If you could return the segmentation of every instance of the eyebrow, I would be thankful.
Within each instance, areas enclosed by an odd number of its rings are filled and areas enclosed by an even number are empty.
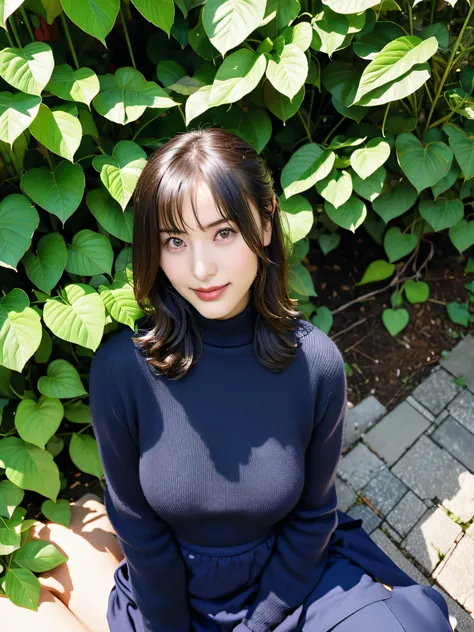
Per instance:
[[[208,230],[210,228],[214,227],[223,223],[228,223],[229,221],[228,219],[223,218],[212,222],[206,226],[204,226],[204,230]],[[176,230],[170,229],[159,229],[160,234],[161,233],[184,234],[183,231]]]

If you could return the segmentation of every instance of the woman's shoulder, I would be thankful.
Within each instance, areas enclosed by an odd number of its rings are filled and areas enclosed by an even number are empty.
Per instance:
[[[121,325],[118,329],[108,334],[106,338],[101,343],[96,352],[92,361],[91,370],[93,366],[95,370],[105,371],[109,373],[117,371],[121,373],[124,370],[130,370],[130,364],[133,359],[135,345],[132,339],[133,336],[138,335],[129,327]]]
[[[298,319],[298,327],[295,333],[298,340],[301,351],[305,356],[310,367],[316,371],[327,370],[331,372],[339,368],[345,366],[340,349],[334,341],[323,331],[311,322],[303,319]]]

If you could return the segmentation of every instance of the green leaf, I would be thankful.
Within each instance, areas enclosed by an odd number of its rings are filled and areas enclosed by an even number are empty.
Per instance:
[[[61,0],[62,6],[66,14],[71,21],[84,31],[101,41],[104,46],[106,46],[105,38],[113,27],[120,8],[120,0],[82,0],[78,3],[77,0]]]
[[[105,323],[105,309],[100,297],[94,289],[86,285],[78,283],[68,285],[61,291],[64,302],[58,299],[51,299],[46,301],[43,312],[43,320],[53,333],[60,338],[95,351],[99,345],[103,335]]]
[[[211,62],[212,60],[219,56],[219,52],[211,43],[206,34],[202,21],[202,10],[201,10],[198,21],[194,28],[189,30],[188,37],[189,44],[194,51],[201,57]]]
[[[374,107],[382,105],[405,98],[414,93],[423,86],[430,77],[430,67],[428,63],[424,63],[416,65],[406,73],[386,84],[381,85],[363,96],[357,101],[357,105],[353,105],[348,109],[350,111],[361,106],[368,107]]]
[[[264,86],[264,98],[265,104],[271,112],[285,124],[287,120],[294,116],[299,109],[304,99],[305,93],[305,86],[302,87],[292,101],[287,97],[275,89],[269,81],[265,81]]]
[[[328,335],[333,323],[333,316],[331,310],[325,306],[321,306],[316,309],[316,313],[311,319],[312,324],[316,326],[326,334]]]
[[[64,407],[64,415],[67,420],[73,423],[87,424],[91,424],[91,417],[90,410],[89,406],[80,401],[69,404]]]
[[[430,293],[429,285],[422,281],[416,281],[409,279],[404,283],[404,288],[405,294],[409,302],[413,304],[425,302],[428,300]]]
[[[12,561],[16,562],[21,568],[29,570],[33,572],[40,573],[51,570],[69,559],[67,556],[63,555],[53,543],[41,540],[32,540],[23,544],[19,550],[15,551],[12,557]]]
[[[105,273],[110,275],[113,261],[113,250],[109,240],[105,236],[87,229],[84,229],[75,234],[72,240],[71,246],[68,252],[68,259],[65,271],[82,276],[92,276],[98,274]]]
[[[132,0],[133,4],[144,17],[155,26],[161,29],[170,35],[174,20],[175,15],[174,4],[173,0]]]
[[[75,154],[80,144],[82,137],[82,127],[80,121],[66,110],[65,105],[52,111],[43,102],[40,106],[38,114],[30,126],[30,132],[38,141],[54,153],[63,157],[72,162]]]
[[[89,209],[101,226],[112,235],[128,243],[132,243],[133,231],[133,211],[127,208],[123,213],[120,206],[110,195],[105,188],[95,189],[89,191],[86,196],[86,203]]]
[[[279,59],[278,63],[270,59],[266,71],[266,75],[275,88],[277,90],[292,100],[304,84],[308,74],[308,62],[305,53],[295,44],[287,44],[284,47]]]
[[[26,363],[33,355],[41,343],[42,332],[41,319],[37,312],[29,306],[29,300],[27,295],[22,289],[14,289],[0,299],[0,364],[18,372],[22,371]]]
[[[447,303],[446,307],[448,315],[452,322],[458,324],[467,328],[469,325],[469,309],[467,303],[459,303],[454,301]]]
[[[474,221],[469,222],[462,218],[457,224],[449,229],[449,236],[453,244],[460,253],[462,253],[474,244]]]
[[[424,63],[436,53],[439,44],[434,36],[424,40],[415,36],[403,36],[387,44],[376,56],[363,71],[353,103],[358,102],[363,96],[379,87],[398,79],[413,68],[417,64]]]
[[[59,471],[50,453],[17,437],[10,437],[0,440],[0,461],[4,463],[6,477],[21,489],[34,491],[54,500],[58,495],[60,488],[60,482]]]
[[[269,25],[273,26],[275,32],[274,36],[287,26],[299,15],[301,8],[300,4],[298,0],[268,0],[265,11],[264,18],[260,26],[264,26]]]
[[[5,575],[5,591],[7,596],[13,604],[30,610],[37,611],[38,609],[41,588],[41,584],[35,575],[29,570],[18,568],[10,568]]]
[[[371,262],[365,271],[361,280],[354,285],[358,286],[363,285],[368,283],[377,282],[389,278],[393,273],[395,269],[395,265],[384,260],[381,259]]]
[[[464,206],[461,200],[455,198],[451,199],[439,198],[435,201],[427,200],[421,201],[418,207],[420,214],[432,227],[436,231],[440,231],[455,226],[464,216]]]
[[[217,71],[208,100],[208,106],[212,107],[227,103],[232,103],[239,100],[255,88],[264,74],[266,65],[266,57],[262,54],[259,55],[247,49],[240,49],[227,57]]]
[[[49,397],[62,399],[80,397],[87,395],[87,391],[85,391],[78,373],[74,366],[65,360],[61,359],[57,359],[49,364],[47,370],[47,376],[43,376],[38,380],[37,387],[40,393]]]
[[[25,399],[20,402],[17,408],[15,418],[15,425],[21,438],[25,441],[34,444],[45,450],[46,444],[59,428],[63,417],[63,405],[59,399],[41,396],[37,402],[30,399]]]
[[[23,4],[24,0],[0,0],[0,25],[3,29],[7,29],[7,19]]]
[[[21,547],[21,535],[17,529],[18,521],[15,516],[11,519],[6,519],[0,516],[0,555],[2,556],[9,555]],[[18,510],[16,508],[13,513],[16,514]]]
[[[316,189],[324,199],[331,203],[336,209],[349,200],[353,190],[351,174],[344,170],[340,171],[334,168],[333,168],[327,177],[316,183]]]
[[[37,350],[34,355],[34,361],[40,364],[45,363],[49,361],[52,351],[52,341],[50,336],[46,329],[42,327],[42,336],[40,344]]]
[[[390,262],[392,263],[402,258],[414,250],[418,241],[417,235],[413,233],[409,233],[403,234],[399,227],[391,227],[386,231],[384,239],[384,248],[388,256]]]
[[[286,44],[293,44],[299,47],[304,52],[310,47],[313,33],[311,26],[308,22],[301,22],[293,26],[288,26],[281,32]]]
[[[387,225],[390,220],[401,215],[411,208],[416,202],[418,195],[416,189],[404,179],[395,186],[388,184],[384,188],[384,192],[372,201],[372,206],[374,210],[383,220]]]
[[[295,262],[291,265],[288,282],[290,290],[298,295],[307,297],[312,296],[317,296],[311,276],[307,268],[300,262]]]
[[[166,109],[178,105],[163,89],[154,82],[146,80],[141,73],[130,67],[122,67],[117,69],[115,75],[108,74],[100,76],[100,91],[92,102],[97,112],[109,120],[122,125],[126,125],[138,119],[148,107]]]
[[[289,228],[289,232],[288,236],[291,242],[294,243],[304,238],[310,232],[314,219],[312,206],[304,196],[296,195],[288,200],[283,195],[279,199],[279,203],[283,214],[282,219],[285,218]]]
[[[73,433],[69,447],[69,452],[72,462],[82,471],[94,475],[100,479],[104,474],[96,440],[89,435]]]
[[[98,94],[100,87],[99,80],[95,72],[86,67],[75,70],[68,64],[62,64],[54,69],[51,78],[46,86],[46,90],[55,95],[67,101],[82,102],[89,106],[93,98]]]
[[[100,285],[99,288],[100,295],[108,313],[118,322],[128,325],[133,331],[135,321],[143,316],[143,312],[139,307],[135,298],[132,286],[127,282],[116,280],[109,286]]]
[[[450,123],[443,126],[443,130],[449,136],[449,144],[460,167],[466,180],[474,176],[474,139],[469,136],[464,132],[453,124]]]
[[[229,111],[217,111],[214,116],[214,120],[225,129],[235,134],[243,139],[247,142],[260,154],[270,140],[272,133],[272,123],[266,109],[254,107],[246,111],[235,105]]]
[[[161,82],[164,87],[168,87],[183,77],[187,75],[186,70],[177,62],[173,60],[162,60],[157,64],[156,71],[157,78]]]
[[[396,140],[396,149],[398,162],[406,176],[415,187],[419,193],[423,190],[434,185],[446,175],[450,169],[453,158],[453,152],[445,143],[436,141],[427,143],[424,147],[416,136],[411,133],[401,133]]]
[[[191,121],[212,107],[209,103],[209,99],[214,85],[206,85],[191,94],[186,101],[185,108],[186,126],[188,126]]]
[[[383,323],[390,334],[394,337],[400,333],[408,324],[409,320],[409,315],[407,311],[403,308],[399,308],[395,310],[393,309],[385,309],[382,314],[382,319]]]
[[[367,215],[367,209],[362,200],[355,195],[353,193],[348,201],[336,208],[329,202],[325,200],[324,208],[329,218],[336,224],[354,233],[359,226],[363,223]]]
[[[42,42],[33,42],[21,49],[6,47],[0,51],[0,76],[8,83],[22,92],[32,95],[40,96],[42,91],[48,83],[54,68],[54,60],[52,51],[50,46]]]
[[[323,4],[342,14],[350,14],[360,12],[375,6],[375,5],[380,4],[380,0],[322,0]]]
[[[63,225],[79,206],[83,196],[85,185],[84,171],[80,165],[63,160],[51,172],[45,167],[30,169],[22,176],[21,186],[27,195],[37,204],[60,219]]]
[[[37,115],[41,101],[41,97],[34,95],[30,95],[19,92],[13,94],[9,92],[0,92],[0,140],[9,144],[11,148],[14,142],[29,126]]]
[[[92,163],[95,169],[100,172],[101,180],[114,199],[125,209],[132,195],[139,177],[147,161],[147,155],[141,147],[132,141],[122,140],[115,145],[112,152],[112,156],[108,155],[103,155],[97,156],[93,159]]]
[[[349,23],[347,18],[339,13],[337,13],[327,6],[324,6],[322,11],[316,13],[312,19],[313,36],[312,37],[311,48],[318,52],[322,52],[331,57],[335,51],[339,49],[343,44],[349,31]]]
[[[281,177],[281,185],[287,199],[296,194],[304,191],[308,189],[318,181],[326,177],[331,171],[334,165],[336,155],[330,150],[326,150],[314,143],[308,143],[293,153],[289,161],[282,170]]]
[[[352,185],[355,192],[361,197],[372,202],[381,194],[386,177],[386,169],[382,166],[363,180],[352,170],[349,171],[352,181]]]
[[[207,0],[203,12],[203,26],[211,42],[224,57],[227,51],[244,41],[260,24],[265,16],[266,0]]]
[[[378,20],[370,32],[363,32],[356,35],[353,47],[355,54],[361,58],[369,61],[375,58],[378,53],[390,42],[404,35],[404,31],[401,26],[393,22]]]
[[[0,482],[0,516],[10,519],[13,515],[15,509],[22,501],[24,497],[24,491],[12,483],[11,481],[5,479]]]
[[[33,234],[39,224],[39,217],[37,212],[25,196],[18,194],[11,194],[4,198],[0,203],[0,266],[17,271],[17,265],[30,245]]]
[[[332,233],[328,234],[323,234],[318,237],[319,244],[322,251],[325,255],[335,249],[339,245],[341,238],[340,233]]]
[[[355,150],[350,157],[351,166],[359,177],[364,180],[370,176],[386,162],[390,155],[390,146],[387,142],[380,138],[373,138],[367,143],[365,147]]]
[[[431,187],[434,198],[436,198],[446,191],[450,189],[455,183],[459,177],[460,171],[458,164],[454,160],[447,175],[443,178],[437,183]]]
[[[56,502],[48,499],[42,502],[41,511],[44,516],[53,522],[69,528],[71,519],[71,505],[67,499],[57,499]]]

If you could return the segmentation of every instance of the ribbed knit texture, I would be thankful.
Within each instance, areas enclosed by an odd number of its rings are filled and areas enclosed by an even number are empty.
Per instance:
[[[105,473],[105,505],[128,562],[131,587],[148,632],[191,632],[184,561],[174,535],[201,546],[230,546],[258,540],[276,529],[278,534],[274,551],[261,577],[258,593],[243,622],[234,629],[270,632],[305,599],[322,575],[328,541],[337,525],[335,479],[341,447],[346,398],[346,384],[343,360],[337,346],[321,331],[306,321],[299,322],[297,359],[279,374],[264,367],[257,359],[252,346],[257,313],[252,301],[240,315],[226,321],[206,319],[194,310],[204,340],[202,357],[183,379],[172,381],[153,372],[131,339],[134,334],[129,328],[114,333],[101,345],[92,362],[89,389],[92,420]]]

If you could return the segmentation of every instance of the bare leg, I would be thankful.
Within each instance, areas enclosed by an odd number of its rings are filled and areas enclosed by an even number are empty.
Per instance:
[[[109,632],[106,616],[109,595],[114,583],[113,575],[116,568],[124,556],[112,526],[106,514],[105,507],[95,495],[87,494],[78,501],[71,504],[72,515],[70,529],[51,522],[46,524],[39,522],[33,526],[30,532],[31,539],[39,539],[49,541],[56,545],[70,560],[51,570],[38,575],[39,582],[54,595],[92,632]]]
[[[38,611],[34,611],[17,606],[8,599],[4,597],[0,597],[0,613],[1,629],[19,632],[90,632],[70,611],[61,601],[45,588],[41,588],[40,599]]]

